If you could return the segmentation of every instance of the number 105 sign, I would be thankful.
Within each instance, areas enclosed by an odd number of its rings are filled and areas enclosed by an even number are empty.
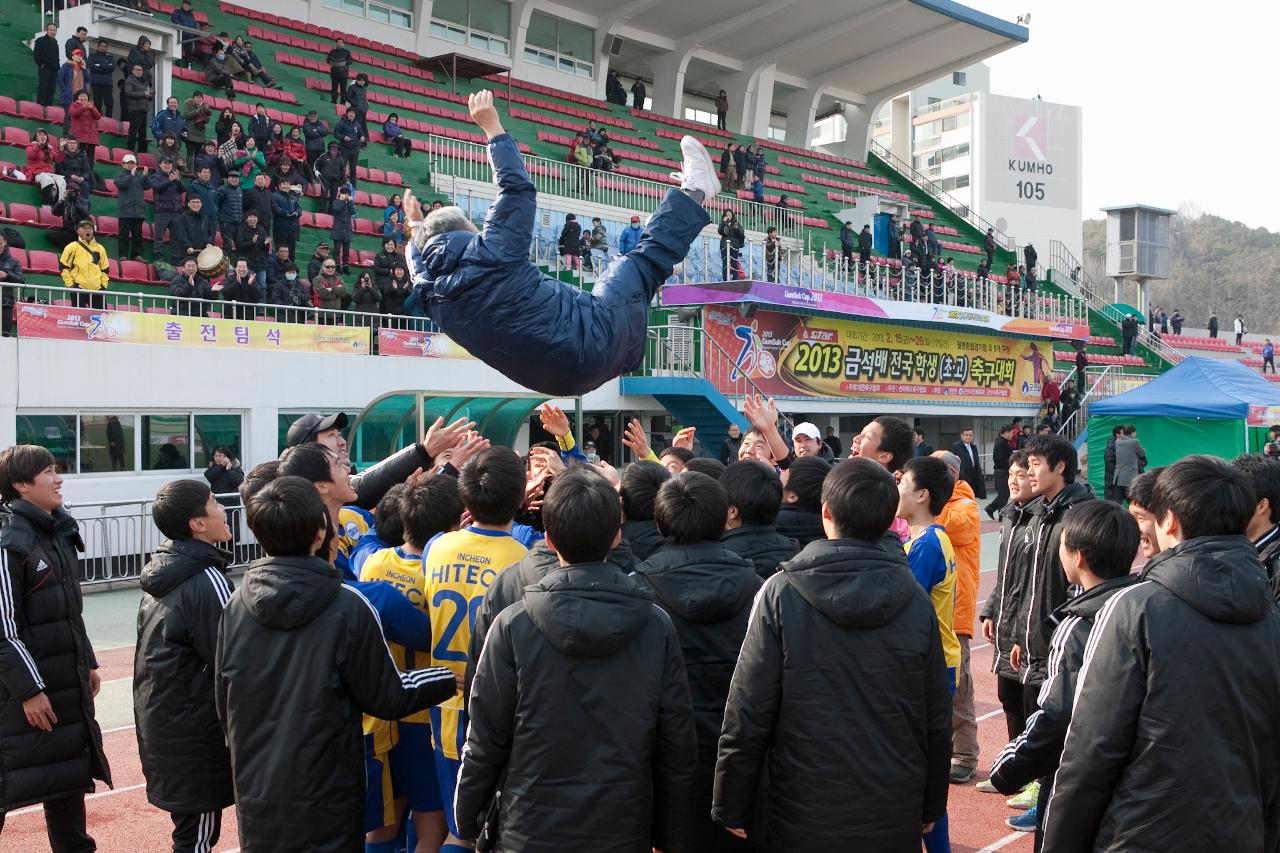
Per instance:
[[[1061,208],[1075,208],[1078,198],[1079,174],[1080,114],[1078,108],[989,95],[983,98],[985,146],[984,196],[987,201]]]

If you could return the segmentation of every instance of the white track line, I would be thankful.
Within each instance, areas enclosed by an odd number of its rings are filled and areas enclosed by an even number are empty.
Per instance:
[[[979,850],[975,853],[993,853],[1013,843],[1019,839],[1027,836],[1030,833],[1019,832],[1015,831],[1006,836]]]
[[[145,782],[105,791],[85,795],[85,801],[92,800],[124,793],[143,788],[145,787]],[[22,815],[42,809],[41,805],[38,804],[9,812],[7,816],[12,817]]]
[[[1003,714],[1004,713],[1002,708],[1000,708],[983,714],[976,717],[976,722],[980,722]]]
[[[136,727],[133,723],[128,725],[122,726],[105,730],[102,730],[102,734],[105,735],[133,729]]]
[[[970,650],[973,651],[978,651],[992,647],[990,643],[983,643],[978,645],[971,645]]]

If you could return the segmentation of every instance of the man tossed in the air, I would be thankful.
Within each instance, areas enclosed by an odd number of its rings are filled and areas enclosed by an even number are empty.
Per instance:
[[[440,208],[424,218],[420,201],[407,192],[404,202],[409,221],[416,226],[406,254],[416,293],[431,319],[473,355],[524,387],[554,396],[580,395],[638,366],[644,356],[649,303],[710,219],[702,205],[721,191],[713,162],[701,144],[688,135],[681,140],[683,159],[679,189],[672,189],[652,216],[638,246],[604,270],[590,293],[544,274],[529,259],[536,209],[536,189],[524,166],[518,146],[501,125],[490,91],[480,91],[469,96],[471,118],[486,134],[499,192],[480,232],[458,206]]]

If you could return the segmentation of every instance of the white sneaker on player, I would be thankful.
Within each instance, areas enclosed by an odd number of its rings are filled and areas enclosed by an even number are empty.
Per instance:
[[[705,201],[709,201],[719,194],[721,187],[716,171],[715,163],[704,146],[694,137],[686,135],[681,140],[680,144],[683,160],[681,171],[671,173],[672,178],[679,181],[681,189],[701,191]]]

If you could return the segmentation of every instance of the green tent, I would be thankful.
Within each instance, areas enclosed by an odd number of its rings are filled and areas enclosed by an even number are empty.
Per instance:
[[[1191,454],[1201,453],[1230,458],[1244,452],[1259,452],[1266,439],[1266,425],[1249,427],[1250,408],[1280,406],[1280,387],[1237,361],[1190,356],[1164,374],[1134,390],[1088,405],[1088,434],[1089,479],[1097,494],[1102,495],[1105,476],[1103,461],[1105,448],[1115,425],[1134,424],[1151,468],[1166,465]]]

